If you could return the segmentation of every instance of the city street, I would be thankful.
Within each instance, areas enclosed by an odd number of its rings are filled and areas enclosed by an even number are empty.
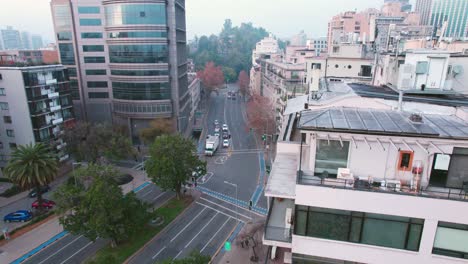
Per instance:
[[[99,238],[95,243],[82,236],[77,236],[67,233],[62,238],[36,254],[23,263],[39,264],[46,263],[81,263],[92,255],[109,242]],[[159,207],[175,195],[170,192],[163,192],[153,184],[144,185],[144,188],[137,190],[137,197],[146,202],[151,204],[155,207]]]

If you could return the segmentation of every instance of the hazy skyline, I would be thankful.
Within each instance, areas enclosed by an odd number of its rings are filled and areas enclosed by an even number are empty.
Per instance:
[[[289,37],[303,30],[310,37],[324,36],[327,32],[327,24],[332,15],[349,10],[362,10],[369,7],[379,8],[383,4],[383,0],[278,0],[186,0],[187,30],[188,39],[202,35],[217,34],[221,30],[224,20],[228,18],[232,20],[235,27],[243,22],[251,22],[256,26],[261,26],[277,36],[282,38]],[[18,29],[43,35],[44,40],[55,41],[54,37],[50,7],[50,0],[2,0],[2,7],[0,11],[0,28],[10,25]]]

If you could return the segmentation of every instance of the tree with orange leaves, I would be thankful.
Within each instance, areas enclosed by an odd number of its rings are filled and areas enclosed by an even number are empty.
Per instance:
[[[238,82],[240,93],[244,96],[249,94],[249,89],[250,79],[247,73],[243,70],[239,73],[238,78]]]
[[[197,77],[201,80],[203,85],[208,91],[208,95],[213,91],[217,90],[220,86],[224,84],[224,74],[222,70],[221,66],[217,66],[211,61],[206,63],[204,70],[197,72]]]
[[[259,134],[267,133],[268,134],[274,134],[276,129],[275,118],[275,112],[274,107],[271,101],[267,98],[256,93],[252,95],[247,103],[247,112],[248,126],[254,129]]]

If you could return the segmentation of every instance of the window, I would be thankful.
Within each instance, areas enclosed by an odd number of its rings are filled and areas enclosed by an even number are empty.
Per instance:
[[[359,76],[366,77],[372,77],[372,67],[369,65],[361,65],[361,67],[360,71]]]
[[[411,170],[414,152],[410,151],[400,151],[399,154],[400,155],[398,165],[398,170],[403,171],[409,171]]]
[[[414,251],[418,251],[423,227],[424,223],[423,219],[412,218],[369,213],[350,211],[311,207],[296,205],[294,232],[297,235],[313,237],[379,246]]]
[[[17,148],[17,144],[15,143],[9,143],[10,150],[11,148],[13,150]]]
[[[65,65],[74,65],[75,63],[75,57],[73,49],[73,44],[71,43],[59,43],[59,47],[60,57],[61,63]]]
[[[109,97],[109,96],[108,92],[92,92],[88,93],[89,98],[94,99],[110,98]]]
[[[468,259],[468,225],[456,224],[444,222],[439,222],[437,229],[432,252],[433,254],[442,255],[458,258]]]
[[[57,39],[60,40],[72,40],[72,33],[69,31],[61,31],[63,32],[58,32],[57,35]]]
[[[103,34],[98,32],[83,32],[85,33],[81,33],[81,38],[102,38],[103,36]]]
[[[352,69],[352,66],[350,65],[347,66],[348,69]]]
[[[5,88],[0,88],[0,96],[5,96],[6,94]]]
[[[68,72],[68,76],[71,77],[77,77],[77,72],[76,68],[67,68]]]
[[[86,18],[82,18],[78,21],[80,22],[80,26],[100,26],[101,24],[101,19],[92,19]]]
[[[109,45],[109,58],[111,63],[166,63],[168,60],[168,53],[167,44],[156,44],[152,45]]]
[[[111,75],[131,76],[152,76],[169,75],[169,74],[168,70],[111,70]]]
[[[15,135],[14,134],[14,130],[8,129],[6,131],[7,136],[10,137],[14,137]]]
[[[108,82],[106,81],[88,81],[87,84],[88,88],[107,88],[108,86]]]
[[[84,62],[87,63],[105,63],[105,57],[90,57],[85,56],[84,58]]]
[[[113,98],[117,99],[128,100],[157,100],[170,99],[171,95],[169,85],[168,83],[138,83],[116,82],[112,82]]]
[[[133,32],[110,32],[108,35],[109,38],[166,38],[167,36],[167,32],[165,31],[137,31]]]
[[[337,64],[335,64],[335,68],[338,68],[340,66]]]
[[[100,9],[99,7],[89,6],[79,6],[78,9],[78,13],[83,14],[98,14],[100,13]]]
[[[333,53],[338,53],[340,51],[340,47],[338,46],[334,46],[333,49]]]
[[[102,45],[84,45],[82,46],[83,52],[100,52],[104,51],[104,46]]]
[[[0,109],[3,110],[9,110],[9,106],[7,102],[0,102]]]
[[[4,116],[3,119],[4,119],[4,123],[9,124],[13,123],[12,122],[11,116]]]
[[[314,65],[316,69],[321,69],[321,63],[312,63],[311,65],[311,69],[314,69]]]
[[[105,7],[106,26],[110,26],[135,25],[166,25],[166,8],[164,3],[148,3],[146,4],[117,4]]]
[[[85,71],[86,75],[105,75],[107,74],[106,69],[90,69]]]
[[[349,145],[349,141],[342,141],[342,142],[335,140],[322,140],[318,139],[317,142],[315,164],[315,175],[319,175],[319,176],[336,178],[338,170],[338,168],[347,168],[348,161]]]

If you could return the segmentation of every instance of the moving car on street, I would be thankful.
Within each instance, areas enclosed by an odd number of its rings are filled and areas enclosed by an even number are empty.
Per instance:
[[[32,215],[30,211],[26,210],[20,210],[13,212],[4,216],[4,222],[24,222],[28,221],[32,219]]]
[[[51,200],[43,199],[42,202],[42,207],[45,208],[49,209],[53,208],[54,205],[55,207],[55,202]],[[39,201],[37,200],[33,202],[31,206],[32,208],[37,209],[39,208]]]
[[[227,132],[228,131],[228,127],[227,124],[223,124],[222,128],[223,132]]]
[[[215,136],[208,135],[207,139],[206,140],[205,151],[205,155],[212,156],[213,156],[217,149],[219,145],[219,134],[217,137],[215,133]]]
[[[228,139],[224,139],[223,142],[223,146],[224,148],[228,148],[230,144]]]
[[[218,120],[214,120],[214,125],[217,126],[219,125],[219,121]]]

